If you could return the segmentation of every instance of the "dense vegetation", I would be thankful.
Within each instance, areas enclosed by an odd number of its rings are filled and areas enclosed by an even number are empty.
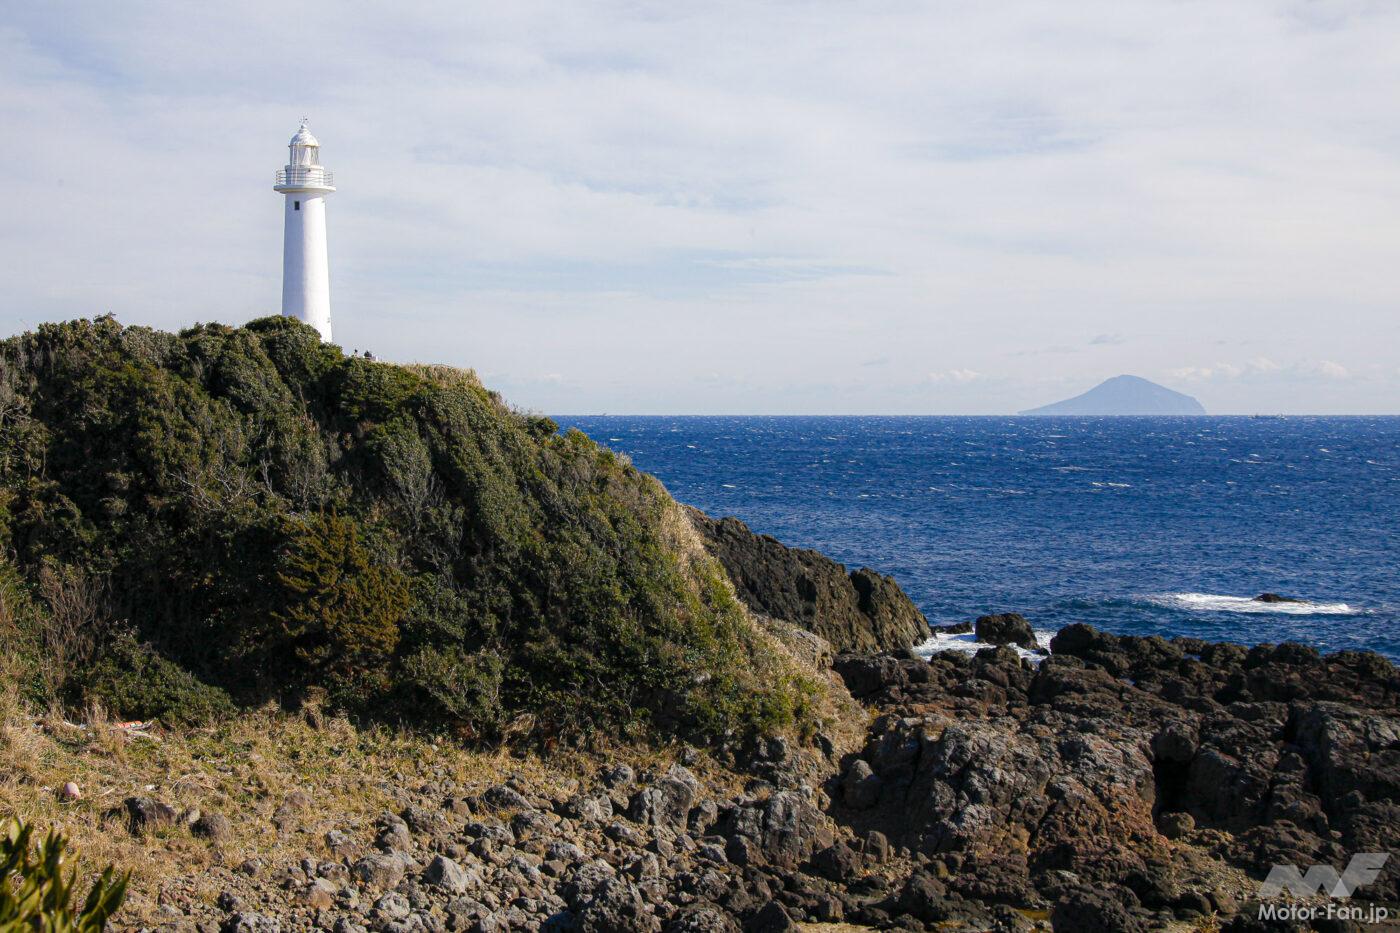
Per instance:
[[[212,324],[170,334],[102,319],[49,325],[0,343],[0,538],[9,556],[0,570],[0,607],[35,659],[32,689],[69,703],[98,699],[123,716],[203,720],[242,704],[320,695],[350,713],[428,723],[484,740],[523,730],[543,739],[574,738],[592,729],[724,737],[801,726],[810,719],[814,684],[800,675],[736,603],[723,570],[694,544],[693,531],[660,484],[576,431],[561,435],[550,419],[514,413],[467,372],[440,367],[403,367],[343,354],[297,321],[268,317],[238,329]]]
[[[33,828],[15,820],[0,825],[0,933],[19,933],[25,931],[50,931],[54,933],[97,933],[105,928],[106,922],[119,908],[125,897],[129,876],[117,877],[114,868],[107,867],[94,882],[85,901],[80,906],[74,903],[77,886],[76,870],[67,867],[67,840],[60,834],[52,833],[37,842],[33,842]]]

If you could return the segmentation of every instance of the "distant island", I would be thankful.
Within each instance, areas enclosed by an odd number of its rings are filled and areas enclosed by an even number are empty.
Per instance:
[[[1099,416],[1128,415],[1205,415],[1206,410],[1197,399],[1134,375],[1120,375],[1106,380],[1083,394],[1058,402],[1019,412],[1022,415],[1076,415]]]

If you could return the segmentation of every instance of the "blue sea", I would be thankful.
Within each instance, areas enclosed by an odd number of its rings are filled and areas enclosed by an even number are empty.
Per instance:
[[[1400,418],[631,417],[559,417],[661,479],[676,498],[718,516],[733,515],[790,545],[814,548],[852,567],[867,565],[894,576],[935,625],[993,612],[1020,611],[1045,633],[1075,621],[1126,634],[1186,635],[1248,644],[1296,640],[1327,650],[1369,648],[1400,660]],[[1266,591],[1304,600],[1266,605],[1251,598]]]

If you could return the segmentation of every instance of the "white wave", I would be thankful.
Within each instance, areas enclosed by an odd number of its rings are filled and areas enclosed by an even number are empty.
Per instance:
[[[1096,481],[1091,484],[1096,487],[1105,488],[1131,488],[1131,484],[1114,482],[1100,482]]]
[[[976,641],[973,633],[950,635],[936,633],[929,639],[911,649],[915,655],[927,659],[936,654],[951,651],[974,654],[978,651],[992,646]],[[1048,652],[1051,639],[1055,633],[1048,631],[1035,631],[1035,638],[1038,646]],[[1043,659],[1044,655],[1012,645],[1017,654],[1037,665]]]
[[[1280,614],[1297,615],[1345,615],[1356,614],[1360,611],[1343,602],[1313,602],[1304,600],[1285,602],[1265,602],[1249,597],[1199,593],[1173,593],[1147,597],[1148,601],[1164,607],[1197,611]]]

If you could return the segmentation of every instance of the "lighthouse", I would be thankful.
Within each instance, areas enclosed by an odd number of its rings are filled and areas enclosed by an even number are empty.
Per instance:
[[[304,118],[289,145],[290,154],[288,164],[276,173],[274,189],[285,196],[283,291],[282,296],[282,315],[299,319],[317,329],[324,341],[331,341],[330,291],[325,210],[325,198],[335,190],[333,175],[320,164],[318,141],[309,131],[307,122]]]

